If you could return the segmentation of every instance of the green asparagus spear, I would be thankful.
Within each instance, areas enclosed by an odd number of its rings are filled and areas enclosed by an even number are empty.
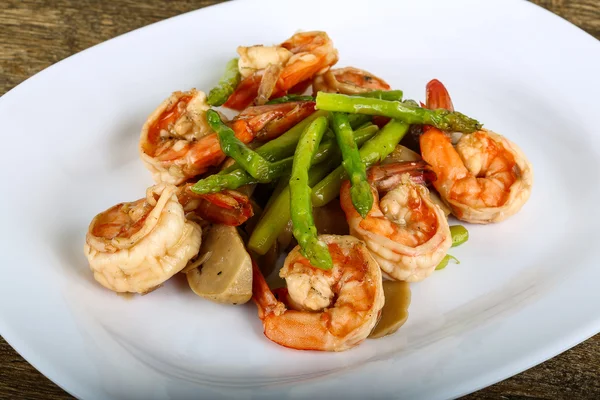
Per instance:
[[[361,161],[368,167],[382,160],[389,155],[408,130],[408,125],[402,122],[398,121],[392,119],[376,135],[362,146],[359,151]],[[341,165],[313,187],[312,200],[315,207],[323,206],[338,196],[342,182],[346,177],[346,172]]]
[[[260,255],[266,254],[273,245],[287,224],[290,219],[290,194],[289,187],[287,184],[278,196],[274,195],[269,201],[269,205],[263,212],[259,221],[255,227],[248,241],[248,249],[253,251]],[[317,166],[312,168],[314,169],[322,166]]]
[[[460,261],[455,257],[449,254],[448,253],[436,267],[435,270],[440,270],[445,268],[451,259],[452,260],[457,264],[460,264]]]
[[[265,209],[261,218],[253,231],[248,243],[248,248],[262,255],[268,251],[276,241],[278,237],[290,220],[290,191],[288,185],[280,194],[269,200],[269,206]],[[341,156],[339,153],[328,158],[323,162],[311,168],[309,172],[309,186],[313,186],[327,175],[335,166],[339,165]]]
[[[260,182],[242,169],[236,169],[232,171],[224,174],[213,174],[197,182],[191,189],[196,193],[201,194],[216,193],[228,188],[233,190],[245,185],[258,183]],[[335,141],[333,138],[323,139],[315,156],[311,164],[315,165],[320,163],[331,157],[337,158],[339,154]],[[279,161],[273,162],[269,171],[269,179],[274,180],[290,172],[293,161],[293,156]],[[354,132],[354,139],[359,146],[376,134],[378,129],[376,125],[369,124]]]
[[[207,120],[212,129],[217,133],[222,151],[227,155],[233,158],[237,163],[241,165],[243,169],[260,182],[267,182],[270,180],[269,176],[280,172],[277,168],[273,168],[273,164],[266,160],[256,152],[250,149],[235,136],[235,132],[221,121],[219,114],[213,110],[207,110]]]
[[[299,138],[302,133],[307,126],[318,117],[323,116],[329,117],[330,113],[325,111],[317,111],[310,116],[306,118],[279,137],[272,140],[259,147],[255,151],[262,157],[269,161],[276,161],[293,155]],[[371,117],[366,115],[354,114],[349,116],[350,123],[353,129],[361,127],[370,121]],[[224,174],[240,168],[239,164],[235,163],[219,173]]]
[[[315,100],[313,96],[288,94],[278,98],[273,99],[267,102],[266,104],[278,104],[290,102],[295,101],[313,101]]]
[[[375,90],[371,91],[352,95],[354,96],[372,98],[376,98],[384,100],[393,101],[401,101],[403,97],[403,92],[400,90],[392,90],[388,91],[380,90]],[[281,97],[270,100],[265,104],[278,104],[295,101],[315,101],[315,97],[307,95],[299,95],[289,94]]]
[[[419,107],[415,107],[408,104],[396,101],[389,101],[372,98],[364,98],[339,94],[319,92],[316,98],[316,108],[322,110],[383,116],[397,119],[408,124],[422,124],[431,125],[443,130],[470,133],[479,130],[482,126],[479,122],[464,115],[458,112],[453,112],[443,109],[431,110]]]
[[[361,114],[350,114],[352,115],[348,115],[349,122],[351,126],[352,129],[358,129],[371,122],[372,118],[372,117],[367,115]],[[321,111],[316,111],[319,112]]]
[[[469,236],[468,230],[463,226],[461,225],[452,225],[454,226],[450,226],[450,230],[452,239],[452,247],[455,247],[460,245],[464,243],[468,240]]]
[[[294,126],[277,138],[274,139],[255,149],[258,154],[269,161],[276,161],[293,155],[299,138],[302,133],[311,122],[321,116],[328,116],[330,113],[323,111],[317,111]],[[239,163],[233,163],[233,164],[221,171],[220,174],[225,174],[240,168]]]
[[[313,158],[317,151],[320,142],[327,128],[328,120],[324,117],[320,117],[311,123],[300,138],[294,157],[291,175],[289,182],[290,194],[290,210],[294,236],[300,245],[301,252],[310,262],[314,266],[326,270],[333,268],[332,259],[326,244],[318,239],[317,232],[313,217],[311,199],[311,190],[309,184],[309,169]]]
[[[220,106],[226,102],[229,97],[235,90],[241,79],[241,76],[238,69],[238,58],[234,58],[227,63],[225,72],[219,81],[218,85],[209,92],[207,99],[208,104],[212,106]]]
[[[286,185],[284,189],[269,200],[268,205],[265,209],[261,218],[253,231],[248,243],[248,248],[261,255],[265,254],[272,246],[278,237],[290,220],[290,194],[289,185]],[[313,186],[322,179],[334,168],[340,163],[341,157],[338,150],[337,154],[327,158],[321,163],[312,167],[309,172],[309,186]]]
[[[361,160],[358,148],[354,139],[352,129],[350,126],[347,115],[343,113],[332,113],[332,126],[335,133],[338,145],[341,151],[343,160],[342,165],[350,179],[352,185],[350,190],[352,202],[355,208],[360,215],[365,219],[373,204],[373,195],[369,183],[367,182],[366,169],[365,165]]]
[[[380,90],[373,90],[375,91],[364,92],[359,94],[353,95],[355,96],[369,98],[375,98],[383,100],[392,101],[401,101],[403,97],[403,92],[400,90],[392,90],[388,91]]]
[[[402,101],[402,103],[406,105],[415,107],[419,107],[419,103],[416,101],[412,99],[407,99]]]
[[[206,178],[199,181],[191,187],[192,191],[198,194],[203,194],[216,193],[226,189],[234,190],[242,186],[266,182],[255,178],[243,169],[237,169],[226,174],[215,174],[211,175]],[[270,182],[288,173],[291,169],[293,158],[289,157],[286,159],[272,163],[267,173],[268,181]]]

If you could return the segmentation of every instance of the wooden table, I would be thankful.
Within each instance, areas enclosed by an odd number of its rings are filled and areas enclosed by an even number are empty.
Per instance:
[[[178,0],[174,1],[138,0],[101,1],[89,0],[4,0],[0,15],[0,94],[3,94],[24,80],[50,65],[84,49],[126,32],[163,19],[219,2],[218,0]],[[600,334],[540,365],[504,381],[465,397],[467,399],[600,399]],[[71,397],[37,371],[14,351],[4,340],[0,338],[0,398],[29,398],[65,399]],[[532,0],[537,4],[549,9],[600,39],[600,0]]]

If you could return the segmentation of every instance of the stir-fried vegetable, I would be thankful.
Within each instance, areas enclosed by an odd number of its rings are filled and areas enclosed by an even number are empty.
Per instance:
[[[254,229],[248,243],[248,247],[252,250],[261,255],[265,254],[273,245],[290,220],[290,197],[289,186],[286,185],[281,191],[276,190],[266,207],[262,217]],[[309,186],[313,187],[317,183],[322,180],[325,176],[341,162],[341,155],[337,146],[333,146],[333,150],[328,157],[323,157],[322,162],[312,167],[309,172]],[[377,127],[373,125],[369,125],[355,131],[355,141],[359,147],[374,136],[377,131]],[[314,164],[319,158],[319,151],[312,160]]]
[[[289,183],[291,199],[290,204],[291,219],[293,226],[293,234],[300,246],[301,252],[310,262],[313,266],[323,269],[331,269],[333,265],[332,259],[326,244],[318,239],[312,212],[311,195],[311,189],[309,185],[309,169],[312,160],[317,151],[320,142],[327,128],[327,121],[326,117],[320,117],[309,126],[300,138],[295,154]]]
[[[335,133],[338,145],[341,151],[343,160],[342,164],[349,178],[352,185],[350,191],[353,204],[358,213],[364,218],[371,209],[373,202],[373,197],[369,183],[367,182],[366,169],[365,165],[362,161],[349,123],[347,114],[341,113],[332,113],[332,126]]]
[[[316,98],[316,105],[317,109],[322,110],[383,116],[400,120],[408,124],[423,124],[433,126],[442,130],[469,133],[479,130],[482,126],[479,122],[458,112],[453,112],[443,109],[431,110],[411,105],[397,101],[390,101],[373,98],[368,98],[331,93],[319,92]]]
[[[359,151],[361,161],[368,167],[377,162],[380,162],[392,152],[397,144],[408,131],[408,125],[399,121],[391,120],[378,134],[364,144]],[[332,172],[315,186],[312,193],[313,201],[313,205],[317,207],[323,206],[338,196],[342,182],[346,177],[346,172],[342,166],[340,166]]]
[[[270,141],[259,147],[255,151],[262,157],[269,161],[274,161],[281,160],[294,154],[300,136],[306,127],[316,119],[321,116],[329,117],[330,113],[325,111],[317,111],[290,129],[281,136]],[[369,122],[370,117],[366,115],[354,114],[349,116],[350,124],[353,129],[360,127]],[[220,174],[225,174],[240,168],[240,164],[234,163],[220,172]]]
[[[366,92],[354,94],[352,96],[362,97],[369,98],[375,98],[390,101],[402,101],[403,97],[403,91],[399,90],[374,90]],[[315,97],[307,95],[301,95],[289,94],[281,97],[270,100],[265,104],[279,104],[288,102],[299,101],[315,101]]]
[[[274,139],[255,149],[258,154],[269,161],[277,161],[293,155],[302,132],[316,119],[321,116],[327,116],[330,114],[325,111],[317,111],[299,123],[277,138]],[[230,172],[240,168],[239,164],[235,163],[220,172],[222,174]]]
[[[353,95],[354,96],[369,98],[375,98],[383,100],[392,101],[402,101],[403,95],[403,91],[399,90],[388,90],[390,91],[382,90],[372,90],[374,91],[365,92]]]
[[[212,106],[220,106],[224,104],[232,93],[234,92],[241,79],[240,73],[238,69],[238,58],[234,58],[227,63],[225,71],[223,75],[219,81],[217,86],[210,91],[207,98],[207,103]]]
[[[528,198],[531,187],[529,162],[508,139],[484,129],[478,121],[456,111],[444,85],[435,79],[427,83],[425,104],[403,99],[403,93],[372,73],[352,67],[333,68],[340,55],[325,31],[299,32],[278,45],[238,46],[238,58],[229,61],[218,83],[207,95],[195,89],[175,92],[152,112],[142,128],[139,146],[141,156],[157,184],[146,191],[146,198],[114,206],[94,218],[86,238],[85,251],[97,281],[113,290],[145,293],[179,272],[186,273],[190,288],[202,298],[234,305],[254,299],[267,338],[280,345],[301,350],[342,351],[358,344],[368,337],[381,337],[395,332],[407,321],[410,298],[409,283],[421,281],[451,263],[460,264],[452,249],[469,241],[469,233],[463,225],[448,226],[451,212],[458,220],[491,223],[516,213]],[[455,195],[464,191],[462,176],[473,160],[506,153],[493,169],[508,176],[482,206],[483,172],[470,174],[470,197]],[[140,251],[125,250],[117,257],[105,258],[99,267],[96,249],[130,243],[140,235],[152,242]],[[155,269],[152,264],[171,266],[150,283],[131,287],[131,276],[122,270],[124,264],[140,264],[144,277]],[[164,226],[157,234],[169,238],[167,253],[154,251],[157,227]],[[289,252],[278,276],[286,282],[270,282],[283,252]],[[216,109],[221,106],[241,112],[230,120]],[[458,144],[448,137],[451,132],[466,133]],[[496,219],[497,209],[509,209]],[[164,234],[173,223],[180,227]],[[511,192],[519,195],[504,201]],[[107,284],[107,270],[112,281]]]
[[[468,231],[464,226],[460,225],[454,225],[449,227],[450,229],[452,240],[452,247],[455,247],[465,243],[468,239],[469,236]],[[446,267],[450,260],[453,260],[456,264],[460,264],[460,261],[455,257],[449,254],[447,254],[438,265],[435,269],[440,270]]]
[[[450,229],[451,234],[452,238],[452,247],[455,247],[465,243],[468,240],[469,236],[468,230],[463,226],[461,225],[454,225],[449,227]]]
[[[368,337],[372,339],[380,338],[394,333],[407,321],[409,313],[408,310],[411,300],[411,292],[409,283],[404,281],[396,281],[384,280],[383,285],[385,304],[382,310],[380,319],[375,327]]]
[[[456,264],[460,264],[460,261],[455,257],[449,254],[447,254],[438,265],[435,269],[436,270],[440,270],[445,268],[449,262],[451,260],[455,262]]]
[[[207,110],[207,120],[212,129],[217,133],[222,151],[227,155],[233,158],[243,169],[260,182],[268,182],[273,179],[271,176],[280,174],[282,166],[273,164],[266,160],[256,152],[251,150],[235,136],[235,132],[221,121],[219,114],[213,110]]]
[[[196,193],[201,194],[216,193],[226,189],[236,189],[245,185],[260,183],[258,180],[242,169],[236,169],[230,172],[221,174],[213,174],[197,182],[191,189]],[[319,164],[330,157],[337,157],[339,153],[334,138],[323,139],[312,161],[313,165]],[[269,180],[274,180],[289,173],[293,163],[293,156],[271,163],[268,176]],[[353,140],[358,143],[362,143],[374,136],[378,129],[376,125],[369,124],[354,132]]]

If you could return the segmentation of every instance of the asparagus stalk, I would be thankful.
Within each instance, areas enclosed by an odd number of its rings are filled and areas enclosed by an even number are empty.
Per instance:
[[[316,119],[321,116],[325,116],[329,117],[330,113],[323,111],[317,111],[293,127],[281,136],[270,141],[259,147],[255,151],[262,157],[269,161],[276,161],[293,155],[300,136],[306,127]],[[349,116],[350,123],[353,129],[361,127],[370,121],[371,117],[366,115],[354,114]],[[234,163],[227,168],[219,173],[224,174],[240,168],[240,164]]]
[[[332,93],[318,92],[316,99],[316,108],[322,110],[383,116],[397,119],[407,124],[421,124],[430,125],[442,130],[470,133],[479,130],[482,126],[479,122],[464,115],[458,112],[453,112],[443,109],[431,110],[396,101],[390,101],[373,98],[366,98]]]
[[[277,195],[273,198],[269,200],[269,204],[255,228],[248,242],[248,248],[261,255],[265,254],[272,246],[278,237],[290,220],[290,191],[288,185]],[[308,176],[308,182],[309,186],[313,186],[327,175],[335,166],[339,164],[341,155],[337,155],[327,158],[324,162],[314,166],[310,170]]]
[[[213,110],[207,110],[207,120],[212,129],[217,133],[222,151],[227,155],[233,158],[237,163],[241,165],[243,169],[260,182],[267,182],[270,180],[269,176],[278,173],[281,167],[280,165],[274,167],[272,163],[263,158],[260,154],[250,149],[235,136],[235,132],[221,121],[219,114]]]
[[[371,209],[373,202],[373,195],[369,184],[367,181],[366,168],[360,157],[359,151],[353,136],[353,132],[348,120],[347,114],[341,113],[332,113],[332,126],[335,133],[338,145],[341,151],[343,160],[342,165],[350,179],[351,185],[350,193],[353,205],[359,214],[364,218]]]
[[[403,91],[399,90],[392,90],[388,91],[380,90],[375,90],[373,91],[365,92],[358,94],[352,96],[355,96],[369,98],[375,98],[383,100],[392,101],[402,101],[403,95]]]
[[[313,217],[311,199],[311,189],[309,185],[309,170],[312,160],[318,149],[319,144],[327,128],[328,120],[324,117],[320,117],[311,123],[300,138],[294,157],[291,175],[289,180],[290,196],[290,210],[293,230],[292,231],[300,246],[301,252],[310,262],[313,266],[327,270],[331,269],[333,265],[331,256],[326,244],[318,239],[317,232]]]
[[[233,190],[245,185],[260,183],[259,181],[242,169],[236,169],[232,171],[224,174],[213,174],[197,182],[191,189],[194,193],[203,194],[216,193],[226,189]],[[335,141],[332,137],[327,139],[323,139],[316,154],[312,161],[312,165],[318,164],[331,157],[338,158],[339,154]],[[270,181],[274,180],[289,173],[293,163],[293,156],[271,163],[271,167],[268,171],[268,177]],[[354,132],[354,139],[359,146],[375,135],[378,130],[377,126],[370,124]]]
[[[302,133],[310,123],[321,116],[327,116],[330,114],[325,111],[317,111],[297,124],[279,137],[274,139],[255,149],[256,153],[257,153],[268,161],[276,161],[293,155],[298,141]],[[234,163],[220,172],[220,174],[225,174],[240,168],[239,163]]]
[[[380,90],[375,90],[356,94],[352,95],[354,96],[372,98],[376,98],[384,100],[393,101],[402,101],[403,95],[403,91],[399,90],[392,90],[388,91]],[[295,101],[315,101],[315,98],[313,96],[289,94],[278,98],[273,99],[265,104],[278,104]]]
[[[229,97],[235,90],[241,79],[241,75],[238,69],[238,58],[234,58],[227,63],[225,71],[223,75],[219,81],[217,86],[210,91],[207,98],[207,103],[212,106],[220,106],[226,102]]]
[[[409,126],[405,123],[393,119],[373,137],[369,140],[360,148],[359,152],[361,161],[368,167],[382,160],[389,155],[408,130]],[[343,166],[339,166],[326,177],[314,186],[312,193],[313,206],[318,207],[323,206],[338,196],[342,182],[347,176]]]

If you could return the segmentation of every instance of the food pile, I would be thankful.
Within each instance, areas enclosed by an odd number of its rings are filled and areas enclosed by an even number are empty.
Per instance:
[[[174,92],[150,114],[140,133],[139,155],[156,182],[140,200],[117,204],[93,218],[86,236],[85,252],[96,281],[114,292],[149,293],[177,273],[185,273],[190,287],[198,296],[215,302],[238,305],[254,299],[267,339],[293,349],[339,351],[354,347],[369,337],[380,337],[393,333],[407,320],[410,300],[409,282],[420,282],[455,259],[447,251],[469,239],[465,226],[448,224],[449,215],[468,223],[488,224],[501,221],[517,213],[529,198],[533,179],[532,167],[520,149],[505,137],[483,128],[481,122],[455,111],[447,89],[435,78],[426,85],[425,104],[403,98],[403,93],[375,75],[355,67],[334,68],[339,55],[326,32],[302,32],[277,45],[238,47],[239,58],[230,61],[218,85],[207,94],[195,89]],[[220,106],[240,112],[230,120],[225,117]]]

